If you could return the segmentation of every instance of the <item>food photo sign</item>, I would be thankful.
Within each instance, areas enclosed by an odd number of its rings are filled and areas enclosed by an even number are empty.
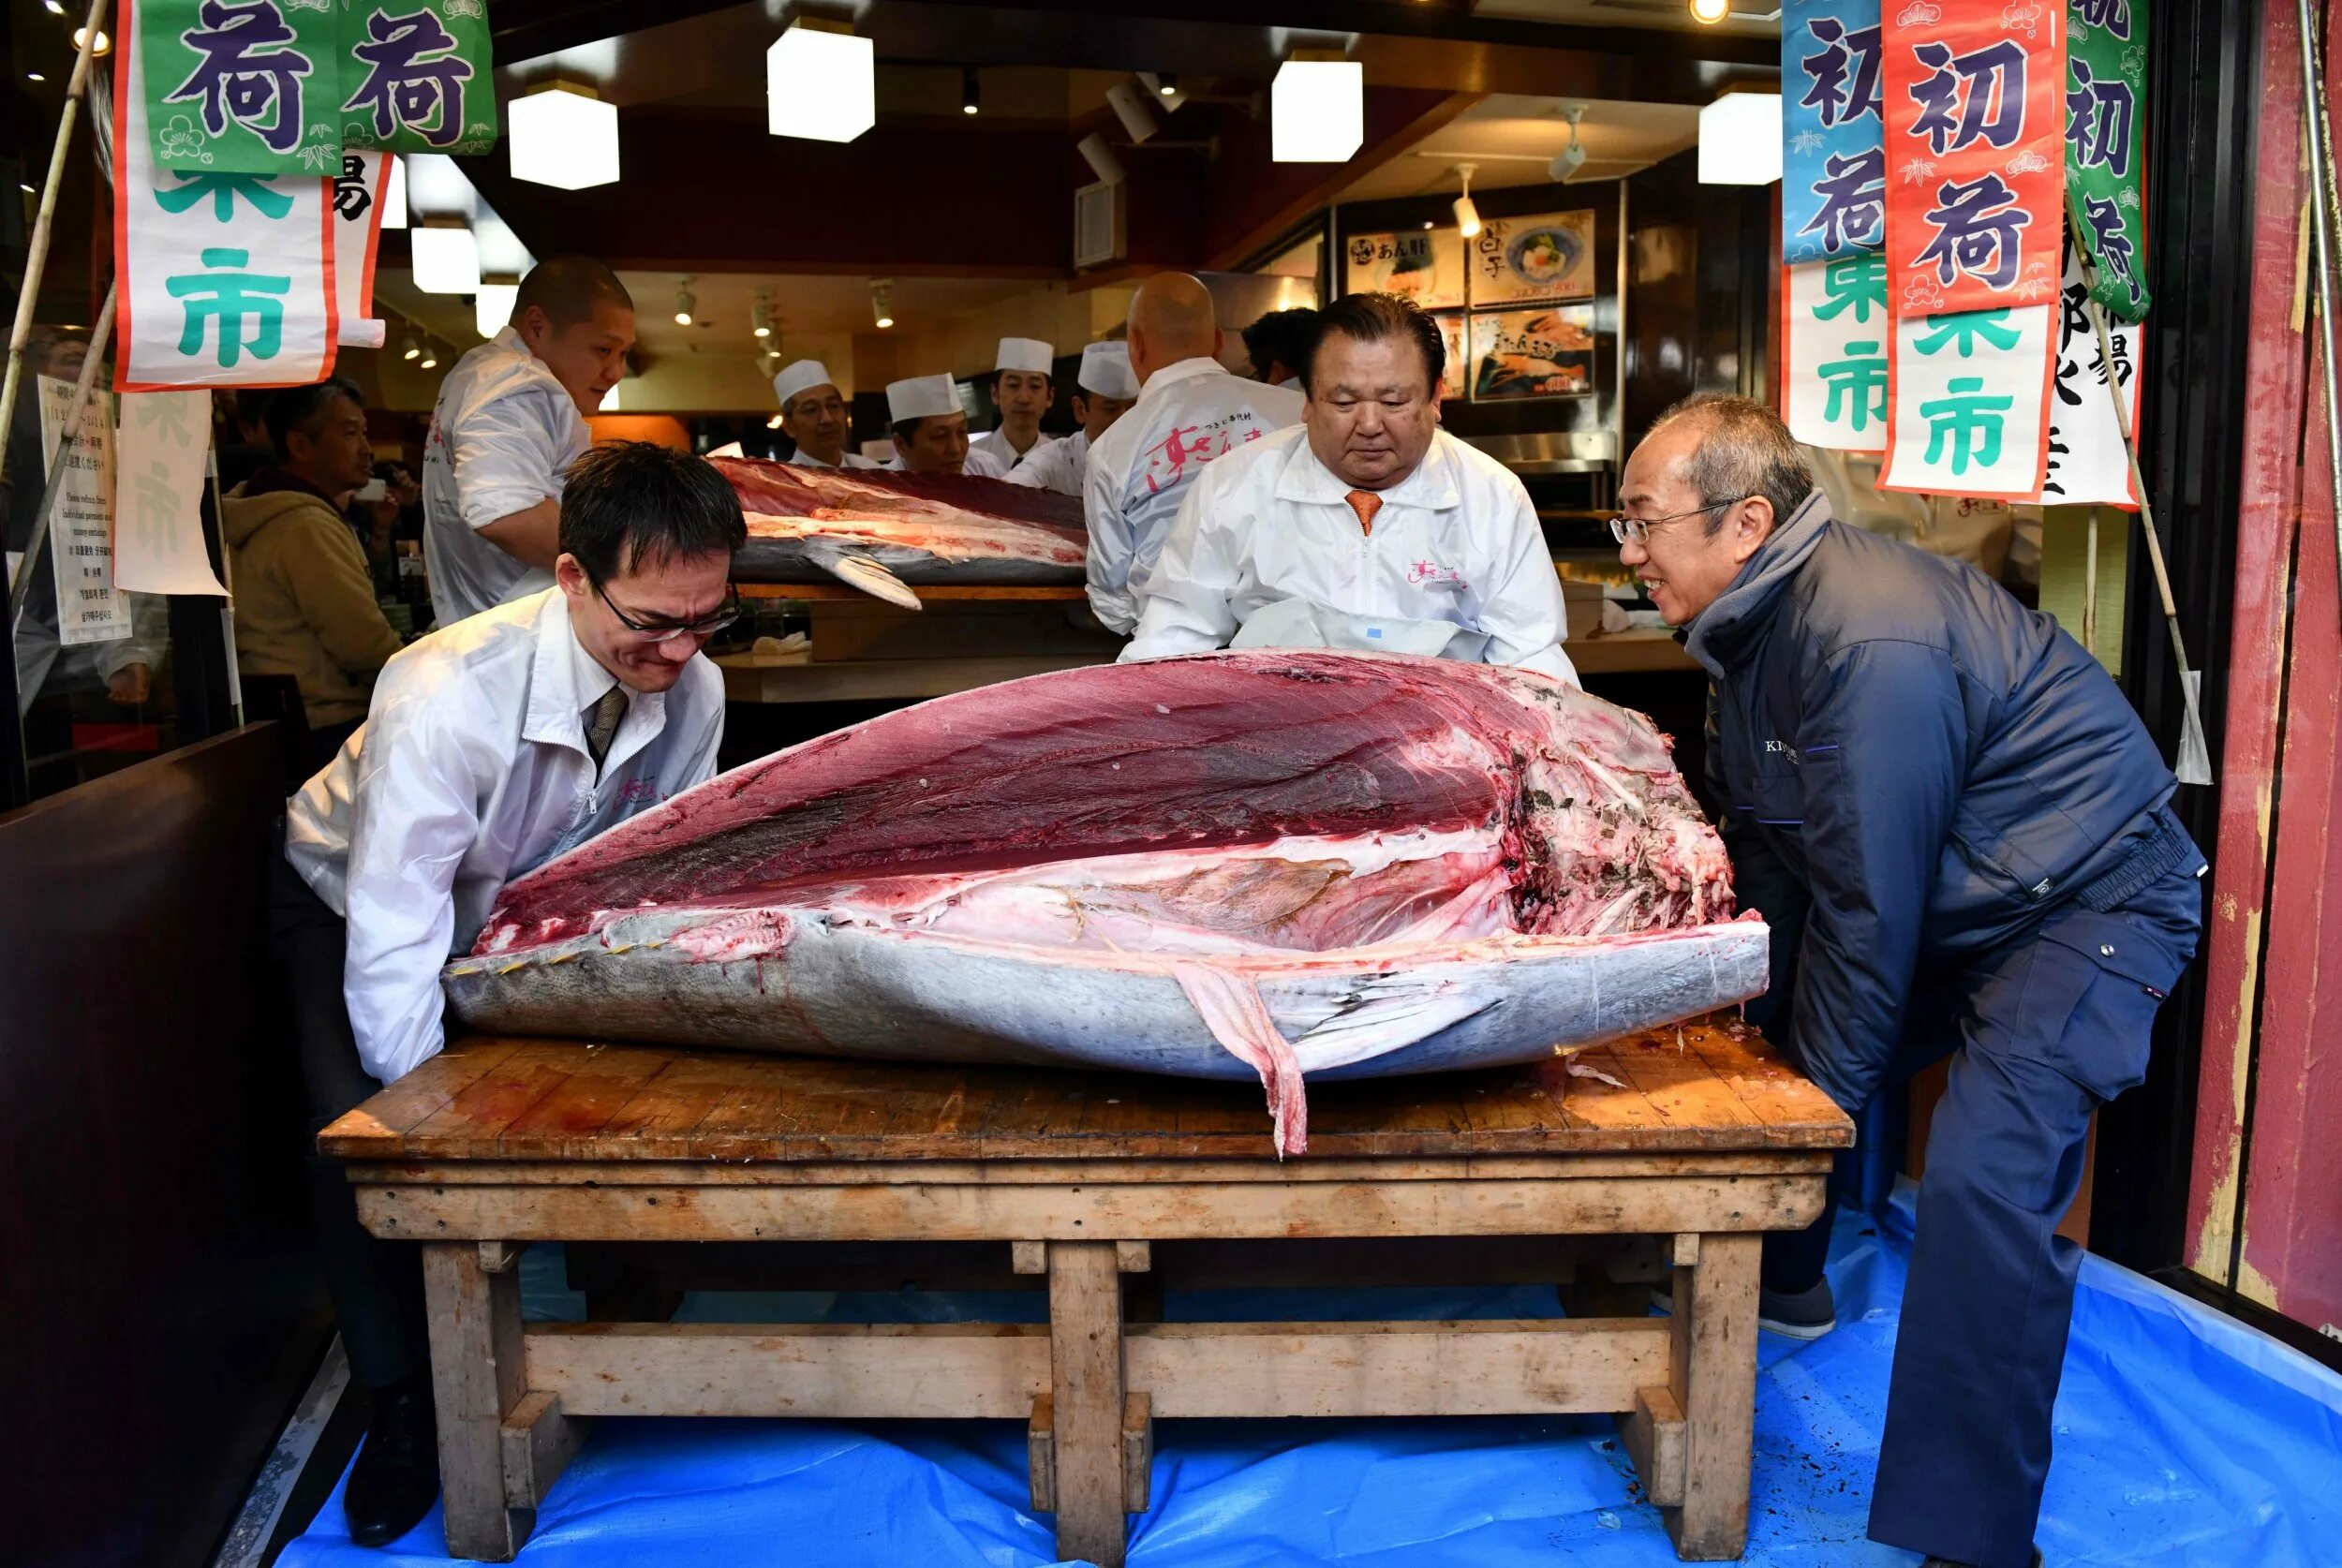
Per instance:
[[[1445,229],[1353,234],[1344,244],[1346,292],[1389,292],[1406,297],[1426,310],[1456,308],[1465,303],[1464,242],[1458,229]]]
[[[1470,394],[1474,402],[1505,402],[1537,398],[1591,396],[1594,390],[1594,327],[1592,304],[1486,314],[1471,318],[1472,372]]]
[[[1595,292],[1594,245],[1595,214],[1590,209],[1576,212],[1488,220],[1472,243],[1471,303],[1476,308],[1549,303],[1592,299]]]

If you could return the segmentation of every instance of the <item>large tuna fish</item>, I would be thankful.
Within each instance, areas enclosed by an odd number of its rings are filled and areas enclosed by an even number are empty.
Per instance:
[[[1733,921],[1727,863],[1649,720],[1534,673],[1448,661],[1297,651],[1254,651],[1062,672],[971,691],[889,714],[732,771],[517,880],[445,982],[460,1017],[481,1028],[895,1058],[1076,1064],[1209,1077],[1260,1074],[1284,1152],[1304,1146],[1303,1073],[1340,1077],[1522,1062],[1733,1003],[1764,988],[1768,930],[1752,917]]]
[[[712,460],[734,486],[747,515],[750,539],[735,558],[735,574],[747,580],[803,584],[837,580],[909,609],[921,608],[917,585],[956,583],[993,584],[1078,584],[1084,578],[1087,539],[1079,499],[983,477],[812,468],[749,459],[718,458]]]

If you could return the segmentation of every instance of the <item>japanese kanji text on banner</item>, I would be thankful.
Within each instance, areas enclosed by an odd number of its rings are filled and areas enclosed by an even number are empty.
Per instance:
[[[2036,305],[1898,318],[1890,370],[1889,457],[1878,482],[1880,489],[2029,500],[2040,490],[2044,468],[2055,307]]]
[[[115,207],[115,246],[121,302],[116,388],[124,392],[207,385],[290,386],[313,383],[332,373],[338,322],[334,261],[333,164],[325,175],[162,169],[150,157],[142,49],[125,48],[117,64],[115,140],[121,163]],[[129,33],[153,0],[124,6],[123,26]]]
[[[2067,176],[2080,240],[2097,265],[2097,297],[2103,307],[2123,321],[2140,321],[2151,302],[2141,269],[2143,263],[2142,141],[2147,37],[2147,8],[2119,0],[2070,0],[2066,102]]]
[[[1783,229],[1785,261],[1792,264],[1879,248],[1885,241],[1886,180],[1882,110],[1880,5],[1877,0],[1788,0],[1782,16],[1784,131]]]
[[[1887,264],[1883,253],[1874,251],[1789,266],[1783,293],[1783,411],[1794,438],[1816,448],[1878,452],[1886,448],[1891,319],[1887,298]]]
[[[1882,22],[1888,194],[1886,222],[1891,299],[1898,318],[2044,304],[2057,294],[2064,205],[2065,144],[2061,88],[2065,76],[2063,0],[1890,0]]]
[[[200,510],[210,437],[210,393],[200,391],[130,393],[123,396],[116,451],[113,581],[119,589],[153,594],[226,595],[214,574],[204,542]]]

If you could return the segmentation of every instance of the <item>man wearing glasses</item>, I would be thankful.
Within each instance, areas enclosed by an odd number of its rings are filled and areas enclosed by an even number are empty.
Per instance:
[[[724,720],[722,677],[700,648],[738,614],[728,584],[733,555],[746,540],[745,520],[732,486],[705,461],[649,443],[593,447],[571,467],[561,496],[555,586],[451,625],[395,656],[380,672],[365,723],[289,804],[286,851],[272,898],[272,926],[289,981],[313,1132],[442,1049],[440,969],[451,954],[467,951],[508,881],[713,776]],[[319,1161],[310,1185],[321,1254],[353,1375],[374,1391],[373,1426],[344,1494],[353,1541],[379,1546],[405,1534],[427,1511],[439,1487],[418,1265],[412,1250],[376,1240],[359,1225],[348,1183]]]
[[[1877,1541],[1927,1554],[1930,1565],[2025,1568],[2038,1515],[2081,1249],[2054,1233],[2078,1189],[2091,1113],[2144,1077],[2155,1013],[2197,948],[2203,857],[2168,806],[2176,784],[2151,738],[2104,670],[2048,616],[2027,610],[1978,570],[1835,522],[1790,435],[1771,410],[1742,398],[1702,397],[1662,415],[1622,475],[1621,555],[1711,677],[1708,775],[1743,907],[1761,910],[1773,930],[1774,986],[1750,1014],[1849,1114],[1933,1058],[1950,1056],[1949,1085],[1932,1123],[1868,1532]],[[1808,1339],[1835,1325],[1824,1264],[1831,1216],[1805,1233],[1766,1236],[1759,1324]]]

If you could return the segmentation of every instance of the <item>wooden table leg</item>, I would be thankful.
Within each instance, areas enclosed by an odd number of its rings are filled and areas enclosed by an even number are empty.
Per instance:
[[[1054,1429],[1057,1549],[1061,1559],[1086,1559],[1103,1568],[1123,1568],[1126,1536],[1123,1435],[1125,1403],[1120,1279],[1113,1242],[1049,1243],[1047,1249],[1050,1300],[1052,1426]]]
[[[1746,1542],[1753,1435],[1760,1234],[1706,1234],[1691,1254],[1697,1261],[1675,1268],[1672,1388],[1684,1416],[1685,1444],[1682,1502],[1662,1514],[1682,1560],[1726,1561],[1741,1557]]]
[[[534,1512],[508,1506],[502,1424],[526,1392],[517,1270],[487,1272],[477,1242],[425,1243],[423,1263],[447,1543],[452,1556],[477,1561],[510,1561],[533,1527]]]

